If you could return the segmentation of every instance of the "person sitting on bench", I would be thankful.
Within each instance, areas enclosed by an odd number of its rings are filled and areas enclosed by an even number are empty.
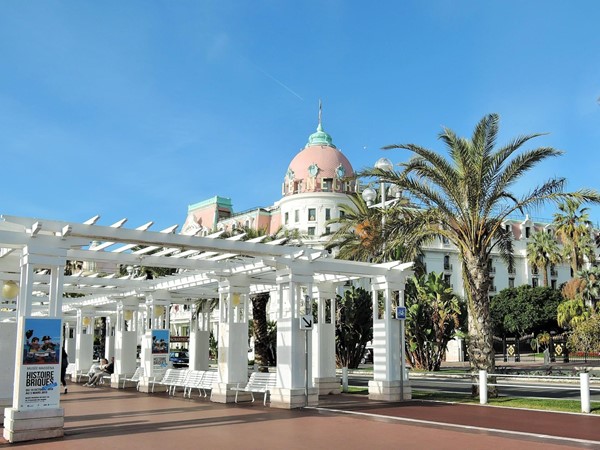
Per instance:
[[[101,359],[100,370],[90,377],[89,381],[83,386],[92,387],[96,387],[105,375],[111,375],[114,371],[114,356],[109,364],[106,358]]]

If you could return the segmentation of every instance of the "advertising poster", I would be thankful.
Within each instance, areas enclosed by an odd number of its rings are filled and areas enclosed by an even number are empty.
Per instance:
[[[24,389],[24,395],[20,396],[21,400],[19,405],[20,409],[49,408],[58,408],[60,396],[60,366],[61,344],[61,319],[51,318],[35,318],[25,317],[22,340],[23,344],[22,355],[22,365],[20,373],[20,389]]]
[[[169,346],[170,334],[169,330],[160,329],[158,330],[152,330],[152,355],[153,369],[162,369],[166,368],[168,364],[169,350]]]

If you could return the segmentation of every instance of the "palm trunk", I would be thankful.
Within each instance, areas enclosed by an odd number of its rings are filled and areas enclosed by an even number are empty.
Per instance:
[[[475,254],[471,253],[463,255],[463,275],[468,305],[468,326],[469,334],[467,344],[467,350],[473,375],[476,378],[479,370],[485,370],[490,374],[495,372],[495,355],[493,347],[493,334],[491,322],[489,294],[490,281],[487,257],[483,254]],[[490,386],[487,394],[491,397],[497,396],[496,386]],[[473,396],[478,394],[478,386],[474,384],[472,388]]]
[[[268,292],[257,294],[251,297],[252,307],[254,337],[255,339],[254,343],[255,361],[258,367],[258,370],[264,372],[268,371],[268,366],[270,358],[269,351],[269,342],[267,316],[267,306],[270,296]]]
[[[548,265],[544,265],[543,270],[544,270],[543,279],[544,287],[548,287],[549,283],[548,274]]]

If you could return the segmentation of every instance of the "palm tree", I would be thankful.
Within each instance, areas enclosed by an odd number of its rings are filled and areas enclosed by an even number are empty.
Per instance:
[[[406,215],[410,214],[409,204],[406,198],[399,199],[396,205],[403,208],[391,210],[369,207],[362,197],[356,193],[349,197],[352,203],[340,205],[340,217],[329,220],[327,224],[340,224],[339,228],[331,235],[325,248],[329,250],[338,249],[337,257],[343,259],[367,262],[375,262],[416,260],[419,253],[420,244],[408,246],[403,241],[398,241],[393,245],[389,245],[390,237],[395,231],[386,225],[384,230],[383,224],[388,223],[389,219],[382,220],[384,213],[387,217],[392,210],[394,214],[401,214]]]
[[[546,288],[548,285],[548,267],[559,263],[561,259],[561,254],[557,242],[550,233],[541,231],[533,234],[532,238],[527,244],[527,257],[532,266],[543,272],[543,284]]]
[[[595,261],[594,244],[589,231],[592,225],[587,212],[588,208],[580,208],[582,203],[581,199],[576,199],[570,198],[558,204],[558,208],[560,212],[554,213],[554,222],[557,235],[562,243],[565,257],[570,259],[572,275],[573,277],[583,265],[585,257],[591,258],[591,262]]]
[[[382,181],[395,184],[423,208],[411,210],[411,215],[398,215],[394,222],[395,232],[394,239],[410,245],[426,237],[444,237],[457,246],[462,264],[463,283],[466,292],[469,321],[468,353],[473,370],[482,369],[492,372],[495,368],[490,310],[489,288],[491,283],[488,263],[492,251],[496,249],[509,266],[513,267],[513,250],[511,237],[502,224],[511,214],[538,207],[549,200],[560,201],[567,199],[600,202],[600,195],[593,190],[583,189],[573,193],[563,193],[565,179],[552,178],[519,198],[509,189],[534,166],[547,158],[561,155],[560,151],[547,147],[540,147],[512,157],[524,144],[539,135],[535,134],[518,137],[499,149],[495,149],[499,118],[495,113],[484,117],[477,125],[471,138],[460,138],[451,129],[445,129],[439,136],[447,148],[449,158],[415,144],[389,145],[384,149],[407,149],[415,155],[408,162],[401,164],[402,172],[369,169],[363,172],[362,176],[379,177]]]
[[[577,277],[582,280],[581,294],[583,299],[588,306],[594,307],[597,299],[600,297],[600,268],[593,266],[588,269],[581,270],[577,273]]]
[[[326,224],[340,224],[339,228],[330,236],[326,249],[330,250],[335,248],[339,249],[337,257],[341,259],[378,262],[382,261],[384,257],[383,253],[382,224],[382,210],[378,208],[370,208],[359,194],[353,194],[348,197],[352,204],[340,204],[340,217],[329,220]]]

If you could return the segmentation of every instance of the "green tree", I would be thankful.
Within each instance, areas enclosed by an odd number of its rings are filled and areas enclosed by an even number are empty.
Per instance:
[[[525,334],[556,330],[558,329],[557,316],[558,305],[563,301],[563,296],[559,291],[546,287],[532,287],[528,285],[523,285],[516,288],[505,288],[492,298],[490,305],[490,313],[495,334],[500,336],[513,335],[523,336]]]
[[[336,346],[336,360],[338,367],[357,368],[365,352],[367,344],[373,339],[373,317],[372,302],[370,293],[363,289],[352,286],[344,292],[343,298],[338,296],[336,303],[336,328],[335,332]]]
[[[562,289],[562,293],[565,300],[557,306],[557,322],[561,327],[574,329],[580,323],[588,319],[592,315],[592,310],[586,306],[583,294],[585,287],[585,281],[581,278],[574,278],[565,283]]]
[[[600,315],[596,314],[592,314],[588,319],[577,324],[574,328],[568,339],[568,346],[571,351],[590,353],[600,353]]]
[[[592,224],[589,219],[588,208],[580,208],[582,204],[582,199],[576,198],[570,198],[558,204],[559,212],[555,213],[553,222],[556,228],[556,233],[561,241],[565,258],[569,259],[573,276],[580,270],[586,257],[593,263],[595,259],[594,242],[590,235],[590,231]]]
[[[533,266],[543,273],[543,285],[547,287],[548,285],[548,270],[549,266],[557,264],[561,261],[561,253],[556,241],[550,233],[541,231],[534,233],[526,248],[528,261]]]
[[[425,237],[445,237],[458,248],[462,265],[463,284],[465,289],[469,316],[469,332],[467,347],[472,370],[483,369],[493,373],[495,367],[489,297],[490,277],[488,262],[493,250],[497,250],[511,268],[513,264],[513,250],[511,237],[502,222],[512,214],[538,207],[547,201],[560,201],[571,198],[581,201],[600,202],[600,196],[593,190],[583,189],[573,193],[563,193],[565,179],[553,178],[520,197],[510,191],[511,187],[536,165],[544,160],[562,154],[557,149],[542,147],[514,155],[525,144],[538,134],[517,137],[505,146],[495,149],[499,117],[493,113],[484,117],[477,125],[471,138],[460,138],[452,130],[446,129],[439,136],[447,148],[449,158],[415,144],[389,145],[384,149],[407,149],[415,156],[401,165],[402,171],[374,169],[363,171],[362,176],[380,177],[383,181],[397,185],[412,202],[423,206],[407,214],[391,214],[389,224],[393,233],[386,233],[393,241],[407,244],[416,243]],[[490,395],[497,393],[492,388]]]
[[[405,302],[407,309],[407,316],[405,324],[407,356],[413,368],[434,371],[439,370],[441,363],[444,358],[448,343],[454,336],[459,327],[461,312],[461,303],[459,299],[443,279],[443,274],[431,272],[427,275],[409,278],[406,289]]]

